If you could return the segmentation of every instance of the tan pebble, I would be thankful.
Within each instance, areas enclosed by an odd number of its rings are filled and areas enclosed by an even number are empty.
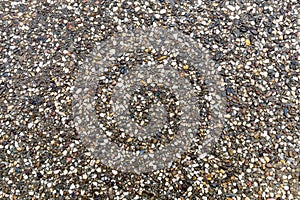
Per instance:
[[[270,158],[266,156],[265,155],[264,159],[267,163],[270,162]]]
[[[87,179],[87,175],[85,174],[81,177],[85,180]]]
[[[231,156],[235,153],[234,152],[231,148],[228,153],[229,153],[230,157]]]
[[[160,57],[156,60],[161,61],[167,58],[167,56],[162,56]]]
[[[12,105],[8,106],[7,105],[7,110],[8,112],[12,110],[14,106]]]
[[[286,164],[285,160],[281,160],[281,163],[285,165]]]
[[[17,151],[22,151],[24,149],[20,147],[19,148],[18,146]]]
[[[245,43],[248,47],[249,45],[250,47],[251,43],[249,39],[247,39],[246,38]]]

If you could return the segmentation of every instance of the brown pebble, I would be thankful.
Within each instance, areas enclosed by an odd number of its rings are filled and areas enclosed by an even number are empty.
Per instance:
[[[266,165],[267,168],[272,168],[273,167],[272,164],[268,163]]]
[[[242,110],[242,114],[245,115],[246,113],[246,108],[243,108]]]
[[[266,96],[267,98],[271,96],[272,95],[272,91],[268,91],[266,94]]]

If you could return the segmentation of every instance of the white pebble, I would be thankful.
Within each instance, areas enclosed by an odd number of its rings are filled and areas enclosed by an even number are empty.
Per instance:
[[[118,171],[114,170],[112,170],[112,173],[115,175],[119,174],[118,173]]]
[[[228,5],[227,8],[231,11],[235,11],[235,7],[231,5]]]
[[[167,12],[165,11],[167,10],[163,9],[161,11],[160,9],[160,14],[165,14]]]

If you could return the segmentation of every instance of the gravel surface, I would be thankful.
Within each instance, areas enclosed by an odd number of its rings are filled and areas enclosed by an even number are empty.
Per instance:
[[[199,1],[195,2],[174,0],[113,1],[73,0],[26,0],[22,1],[0,1],[0,199],[213,199],[264,199],[268,200],[291,199],[300,199],[300,85],[299,51],[300,25],[299,0],[273,1],[252,0],[246,1]],[[204,46],[220,69],[225,82],[226,104],[227,104],[223,131],[211,152],[206,157],[199,157],[193,148],[182,154],[170,167],[143,174],[127,173],[105,166],[85,146],[76,129],[72,112],[72,100],[77,71],[84,66],[86,57],[90,55],[97,44],[107,40],[114,34],[138,29],[145,30],[150,27],[178,30]],[[160,87],[161,96],[150,98],[150,102],[168,100],[169,112],[177,111],[171,107],[177,100],[168,88]],[[147,123],[147,111],[134,106],[129,110],[138,124]],[[142,97],[157,92],[157,85],[152,85],[148,90],[136,95],[132,105],[141,105]],[[101,119],[102,100],[107,96],[100,92],[114,83],[112,79],[100,87],[98,95],[98,113]],[[136,139],[129,137],[124,139],[113,133],[111,141],[135,143]],[[193,70],[188,64],[177,62],[183,73],[193,75]],[[150,140],[158,145],[173,139],[169,136]],[[125,74],[127,68],[121,67],[116,69],[119,74]],[[165,60],[164,54],[156,58],[157,62]],[[141,151],[143,143],[131,148]],[[144,49],[146,53],[154,53],[149,49]],[[142,118],[134,114],[141,111]],[[174,121],[178,120],[174,114]]]

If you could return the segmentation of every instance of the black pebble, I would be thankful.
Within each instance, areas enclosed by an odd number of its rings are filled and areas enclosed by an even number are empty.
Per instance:
[[[240,27],[240,31],[243,32],[247,32],[248,31],[248,27],[247,27],[243,25]]]
[[[126,69],[125,67],[121,67],[120,72],[121,74],[125,74],[127,70]]]

